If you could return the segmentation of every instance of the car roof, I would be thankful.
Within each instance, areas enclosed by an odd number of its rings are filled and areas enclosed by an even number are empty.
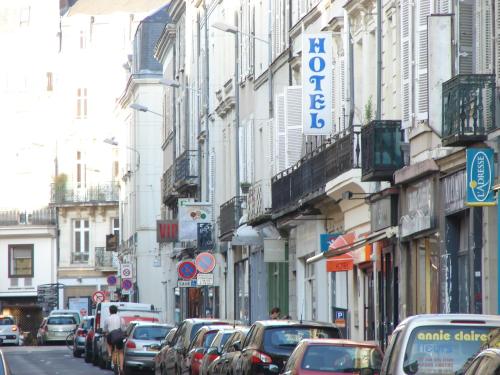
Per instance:
[[[0,319],[8,318],[13,319],[15,318],[11,315],[0,315]]]
[[[374,348],[378,348],[377,344],[370,342],[359,341],[343,339],[303,339],[302,341],[307,345],[327,345],[350,346],[358,346]]]
[[[494,315],[472,314],[422,314],[409,317],[402,321],[398,326],[405,326],[412,327],[421,325],[425,325],[454,324],[458,324],[462,323],[467,324],[474,324],[474,323],[487,325],[488,324],[493,324],[500,327],[500,316]]]
[[[288,326],[305,327],[321,327],[338,328],[334,324],[329,322],[309,321],[282,320],[263,320],[259,321],[256,321],[254,324],[260,325],[266,327],[284,327]]]
[[[55,315],[51,315],[48,317],[46,318],[56,318],[67,317],[74,318],[73,316],[65,314],[53,314]]]
[[[153,326],[169,328],[173,328],[173,326],[168,324],[162,323],[151,322],[143,321],[133,321],[135,322],[130,322],[135,324],[135,327],[142,326]]]

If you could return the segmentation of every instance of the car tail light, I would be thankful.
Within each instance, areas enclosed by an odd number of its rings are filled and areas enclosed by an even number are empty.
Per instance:
[[[85,337],[85,332],[83,330],[79,329],[78,331],[77,329],[77,336],[81,337]]]
[[[128,340],[126,344],[126,347],[129,349],[135,349],[136,347],[136,345],[134,341],[130,340]]]
[[[95,324],[96,330],[99,326],[100,327],[101,316],[99,312],[97,315],[96,313]]]
[[[208,357],[210,363],[216,360],[219,356],[216,354],[210,354]]]
[[[17,332],[18,328],[15,324],[14,326],[12,326],[11,330],[15,332],[16,330]]]
[[[254,351],[252,355],[251,360],[253,364],[260,364],[262,363],[267,364],[272,363],[272,358],[269,356],[265,354],[258,351]]]
[[[201,362],[203,360],[204,354],[201,352],[195,352],[193,358],[196,362],[197,361]]]

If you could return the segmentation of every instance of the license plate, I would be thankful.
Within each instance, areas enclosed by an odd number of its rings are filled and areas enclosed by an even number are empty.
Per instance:
[[[7,338],[5,337],[7,336],[3,335],[1,337],[0,335],[0,339],[2,339],[2,340]]]
[[[155,348],[147,347],[147,351],[151,351],[155,352],[159,351]]]

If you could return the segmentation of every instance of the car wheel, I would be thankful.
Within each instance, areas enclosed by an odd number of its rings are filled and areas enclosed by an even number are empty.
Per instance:
[[[101,369],[105,369],[107,368],[107,364],[103,357],[101,356],[99,356],[98,359],[98,364]]]
[[[77,350],[74,350],[73,352],[73,356],[76,358],[80,358],[81,356],[81,351]]]
[[[84,361],[87,363],[91,363],[92,361],[91,354],[88,348],[85,350],[84,357]]]

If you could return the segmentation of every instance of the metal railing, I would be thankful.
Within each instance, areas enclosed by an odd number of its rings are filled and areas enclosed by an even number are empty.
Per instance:
[[[56,186],[56,184],[52,184],[51,189],[51,203],[54,204],[88,203],[97,203],[118,202],[119,198],[119,182],[111,182],[110,183],[106,183],[88,187],[78,187]]]
[[[219,237],[222,239],[229,239],[234,231],[239,225],[239,221],[243,213],[243,206],[247,199],[243,196],[235,196],[220,206],[220,233]]]
[[[73,264],[77,264],[79,263],[84,264],[88,264],[89,258],[89,253],[87,252],[72,252],[71,255],[71,263]]]
[[[162,179],[162,202],[167,203],[174,197],[176,196],[175,185],[175,165],[171,165],[164,173]]]
[[[247,197],[247,211],[248,221],[252,221],[260,217],[270,214],[271,206],[271,181],[268,179],[262,180],[256,182],[250,186]]]
[[[175,185],[177,189],[181,188],[186,185],[193,185],[197,184],[198,172],[198,160],[197,158],[198,154],[196,150],[187,150],[180,155],[175,161]]]
[[[496,128],[495,115],[495,104],[496,100],[495,87],[495,76],[487,74],[472,74],[468,75],[458,75],[443,83],[442,90],[442,131],[443,145],[448,146],[466,146],[471,143],[485,140],[488,132]]]
[[[401,128],[401,120],[375,120],[362,127],[361,131],[362,157],[362,181],[391,181],[395,171],[403,167],[403,157],[401,147],[403,140],[403,134]]]
[[[114,267],[113,260],[113,252],[109,251],[106,251],[105,247],[95,247],[95,267],[98,268],[112,268]]]
[[[307,154],[294,165],[284,170],[276,175],[272,178],[271,192],[272,196],[272,211],[275,213],[298,204],[298,200],[306,198],[310,194],[324,188],[327,182],[354,168],[361,168],[360,159],[361,150],[360,135],[360,126],[353,126],[330,138],[328,142]]]
[[[54,208],[44,208],[39,210],[27,211],[12,210],[4,211],[0,211],[0,226],[23,225],[56,225],[56,212]]]

